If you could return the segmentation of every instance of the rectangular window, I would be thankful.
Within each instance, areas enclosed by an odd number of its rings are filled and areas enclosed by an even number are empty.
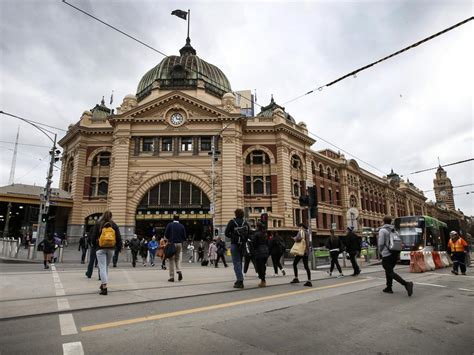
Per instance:
[[[192,149],[192,137],[182,137],[181,140],[181,151],[191,151]]]
[[[336,191],[336,199],[335,204],[337,205],[341,205],[340,194],[340,193],[337,189]]]
[[[342,216],[338,215],[337,218],[338,227],[339,229],[343,229],[342,226]]]
[[[160,196],[159,201],[160,199],[160,205],[169,205],[169,186],[170,182],[168,180],[167,182],[161,183],[160,186]]]
[[[265,176],[265,194],[267,195],[271,195],[272,192],[271,187],[271,176]]]
[[[167,152],[171,152],[172,150],[172,138],[170,137],[166,137],[162,138],[162,151]]]
[[[326,201],[325,190],[325,188],[324,187],[320,187],[320,193],[321,201],[324,202]]]
[[[152,152],[153,150],[153,144],[154,140],[153,137],[146,137],[142,138],[142,152]]]
[[[201,144],[201,151],[211,151],[212,138],[210,137],[202,137],[200,138]]]
[[[329,189],[328,191],[329,203],[332,204],[333,204],[333,201],[332,190]]]
[[[251,194],[251,177],[249,176],[245,176],[245,194]]]
[[[323,229],[327,229],[328,228],[327,219],[327,215],[326,213],[322,213],[322,215]]]

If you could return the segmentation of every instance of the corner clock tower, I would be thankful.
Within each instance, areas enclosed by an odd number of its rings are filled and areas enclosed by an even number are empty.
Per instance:
[[[446,171],[440,166],[437,170],[436,174],[436,178],[433,180],[434,184],[434,190],[437,203],[442,207],[449,209],[455,210],[455,207],[453,195],[453,187],[451,181],[447,176]]]

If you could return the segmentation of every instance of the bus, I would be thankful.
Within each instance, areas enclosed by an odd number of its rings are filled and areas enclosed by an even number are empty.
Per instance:
[[[432,217],[426,216],[405,216],[396,218],[394,222],[394,225],[402,240],[403,246],[400,256],[400,261],[410,261],[410,251],[447,251],[448,235],[447,224]]]

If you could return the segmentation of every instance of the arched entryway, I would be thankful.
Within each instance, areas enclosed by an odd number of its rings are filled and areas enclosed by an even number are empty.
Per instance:
[[[210,209],[210,202],[209,198],[203,190],[191,182],[183,180],[167,180],[156,185],[147,191],[137,206],[136,215],[136,233],[149,238],[154,234],[161,236],[167,223],[171,222],[173,215],[179,214],[181,223],[185,225],[189,239],[202,240],[206,238],[211,230],[212,217],[209,213]]]
[[[102,215],[102,213],[95,213],[91,214],[85,218],[85,224],[84,222],[85,227],[84,231],[85,233],[89,233],[92,229],[93,227],[98,221]]]

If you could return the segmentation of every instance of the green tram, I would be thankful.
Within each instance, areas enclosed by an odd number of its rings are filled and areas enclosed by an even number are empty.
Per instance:
[[[403,248],[400,254],[400,261],[410,261],[410,251],[446,251],[448,240],[448,233],[447,224],[432,217],[426,216],[405,216],[396,218],[394,222],[394,225],[402,240],[403,244]]]

